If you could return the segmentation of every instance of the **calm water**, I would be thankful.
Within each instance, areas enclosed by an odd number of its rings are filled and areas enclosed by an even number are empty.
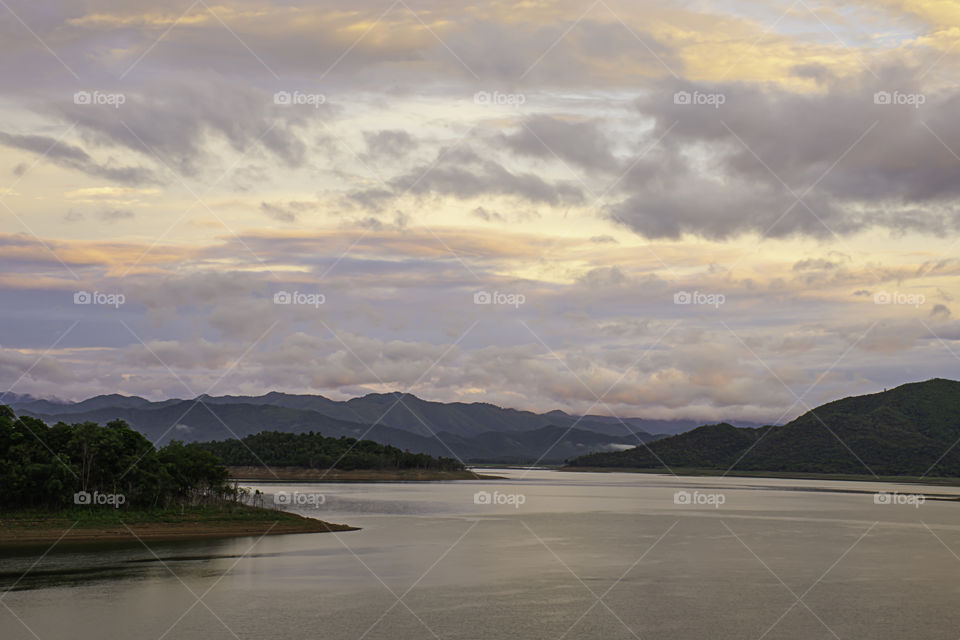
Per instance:
[[[625,474],[577,474],[511,471],[498,472],[509,480],[427,484],[332,485],[254,484],[268,493],[287,492],[294,500],[322,502],[289,508],[304,514],[364,527],[358,532],[232,539],[227,541],[55,551],[44,557],[0,557],[0,637],[4,640],[105,639],[330,638],[449,639],[778,638],[957,638],[960,627],[960,502],[930,499],[918,505],[905,494],[877,505],[874,491],[960,495],[959,489],[815,481],[687,478]],[[502,504],[475,504],[475,492],[495,492]]]

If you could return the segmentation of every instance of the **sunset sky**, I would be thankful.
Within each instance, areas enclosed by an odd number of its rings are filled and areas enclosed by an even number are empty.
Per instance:
[[[0,0],[0,390],[73,400],[108,392],[160,398],[284,391],[343,398],[398,389],[437,401],[481,401],[519,408],[647,417],[783,421],[827,400],[934,377],[960,378],[960,116],[960,4],[944,1],[894,2],[612,1],[463,3],[454,1],[236,2],[52,1]],[[477,292],[497,293],[490,304],[475,304]]]

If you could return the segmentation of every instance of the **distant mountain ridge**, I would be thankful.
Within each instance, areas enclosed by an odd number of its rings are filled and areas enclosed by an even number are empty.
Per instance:
[[[960,382],[937,378],[923,382],[911,383],[878,393],[841,399],[820,406],[781,426],[768,426],[757,429],[743,429],[724,423],[705,426],[625,451],[589,454],[570,461],[572,467],[661,468],[665,467],[757,471],[929,476],[960,477]]]
[[[156,402],[137,396],[103,395],[72,403],[13,396],[9,402],[16,412],[52,422],[96,422],[101,424],[121,418],[159,444],[174,439],[205,441],[247,436],[267,429],[299,433],[314,431],[333,437],[363,437],[385,444],[437,456],[456,456],[467,461],[527,463],[536,462],[558,462],[590,452],[620,449],[657,438],[654,432],[690,429],[699,423],[692,420],[649,420],[637,418],[618,419],[605,416],[574,416],[558,410],[542,414],[481,403],[440,403],[401,393],[373,394],[338,402],[320,395],[294,395],[274,391],[260,396],[201,396],[192,400],[172,399]]]

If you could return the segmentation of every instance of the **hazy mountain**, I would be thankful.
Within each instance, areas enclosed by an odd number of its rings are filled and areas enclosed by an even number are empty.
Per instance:
[[[464,437],[487,432],[536,430],[546,426],[568,427],[575,424],[578,429],[620,436],[631,434],[618,419],[601,416],[587,416],[582,418],[557,410],[542,414],[508,408],[503,408],[487,403],[445,403],[428,401],[411,394],[393,393],[368,395],[344,401],[335,401],[319,395],[297,395],[272,392],[263,396],[251,397],[238,396],[202,397],[206,404],[263,404],[315,411],[343,420],[368,424],[378,423],[426,436],[441,430]],[[694,428],[697,421],[642,421],[667,428]],[[633,424],[636,418],[624,419],[631,431],[653,432]]]
[[[37,399],[29,396],[20,396],[13,400],[4,400],[6,404],[18,411],[28,412],[35,415],[43,415],[47,416],[65,414],[75,414],[107,408],[118,408],[122,409],[135,408],[144,408],[164,403],[154,403],[139,396],[126,396],[118,394],[96,396],[77,403],[54,400]]]
[[[195,400],[170,400],[154,403],[138,397],[100,396],[78,403],[65,405],[34,401],[16,405],[17,413],[35,416],[50,422],[93,422],[101,424],[120,418],[161,446],[172,439],[203,441],[235,438],[270,430],[298,433],[313,431],[331,437],[364,438],[417,452],[440,456],[456,456],[466,461],[557,462],[593,451],[600,451],[632,445],[656,437],[640,430],[631,435],[622,424],[602,425],[620,433],[614,435],[586,430],[592,423],[583,421],[570,429],[577,419],[560,412],[543,415],[480,404],[457,404],[453,406],[424,401],[412,396],[402,396],[410,410],[390,411],[389,394],[367,396],[343,403],[331,401],[321,396],[294,396],[273,393],[258,397],[202,397],[202,402]],[[363,418],[374,416],[370,423],[340,419],[327,413]],[[382,417],[381,422],[371,427],[372,422]],[[486,429],[481,429],[486,419],[490,419]]]
[[[710,425],[622,452],[592,454],[573,460],[572,466],[658,468],[663,466],[714,469],[726,469],[735,464],[737,470],[782,471],[862,474],[960,476],[960,447],[955,446],[960,438],[960,382],[942,379],[933,379],[925,382],[907,384],[885,392],[842,399],[822,405],[781,426],[745,429],[726,424]]]

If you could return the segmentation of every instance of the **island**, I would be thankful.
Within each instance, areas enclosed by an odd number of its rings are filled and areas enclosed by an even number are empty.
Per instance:
[[[175,440],[160,449],[119,419],[102,426],[92,422],[49,426],[37,418],[19,417],[6,405],[0,408],[0,547],[86,542],[146,542],[244,536],[351,531],[357,527],[331,523],[263,506],[263,496],[230,481],[228,471],[216,455],[193,444],[187,445]]]
[[[469,469],[458,459],[411,452],[369,440],[346,437],[326,437],[317,432],[295,433],[275,431],[265,431],[238,439],[194,443],[193,446],[213,454],[226,465],[231,478],[238,480],[301,482],[386,482],[409,481],[480,480],[502,479],[497,476],[479,474]]]

